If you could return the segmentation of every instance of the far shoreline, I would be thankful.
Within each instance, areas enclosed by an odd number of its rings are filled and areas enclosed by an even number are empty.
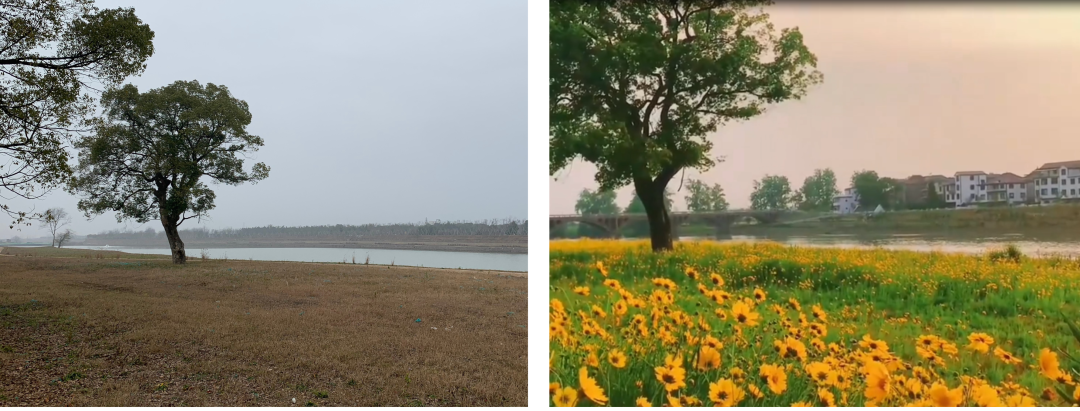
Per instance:
[[[528,254],[527,243],[471,243],[435,242],[414,242],[396,243],[370,242],[306,242],[300,243],[246,242],[208,243],[197,242],[189,243],[185,242],[185,249],[189,251],[207,248],[225,249],[236,248],[327,248],[360,249],[406,250],[421,251],[458,252],[505,254]],[[135,245],[125,242],[108,244],[111,247],[123,247],[135,249],[144,248],[169,248],[168,244],[156,245]],[[106,244],[74,243],[70,246],[89,247],[104,247]]]

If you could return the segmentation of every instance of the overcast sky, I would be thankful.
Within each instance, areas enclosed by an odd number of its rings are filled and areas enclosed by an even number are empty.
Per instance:
[[[727,126],[708,137],[715,143],[712,154],[728,160],[707,172],[687,171],[684,175],[723,185],[732,207],[748,207],[753,181],[767,174],[787,175],[796,190],[815,168],[833,168],[843,190],[856,170],[871,169],[882,175],[901,178],[914,174],[946,174],[967,169],[1025,174],[1044,163],[1080,159],[1077,121],[1080,117],[1080,7],[1068,5],[1001,5],[956,3],[948,6],[896,3],[872,6],[852,4],[832,5],[810,3],[772,7],[768,10],[777,28],[799,26],[810,49],[817,55],[825,82],[811,90],[803,100],[780,103],[765,114],[744,123]],[[596,189],[594,166],[578,162],[554,175],[550,182],[550,212],[569,215],[582,188]],[[631,187],[619,191],[618,205],[624,208],[631,198]],[[685,210],[684,191],[673,194],[675,209]],[[678,176],[668,187],[674,192],[680,183]]]
[[[443,1],[182,1],[97,0],[100,8],[134,7],[137,15],[155,31],[154,52],[143,75],[128,80],[144,91],[184,79],[226,85],[235,97],[248,102],[253,119],[247,131],[264,138],[266,144],[246,166],[262,160],[271,168],[270,177],[261,183],[236,187],[211,185],[217,194],[216,207],[202,226],[214,228],[274,225],[306,225],[414,222],[426,219],[465,220],[527,217],[527,9],[524,1],[489,0]],[[77,199],[61,191],[35,201],[0,200],[18,209],[62,207],[75,215]],[[78,214],[72,228],[81,235],[122,227],[110,212],[89,222]],[[0,230],[0,238],[43,234],[35,227],[13,232],[7,228],[7,219]],[[132,229],[161,228],[160,222],[143,225],[127,224]],[[200,226],[188,220],[181,228]]]

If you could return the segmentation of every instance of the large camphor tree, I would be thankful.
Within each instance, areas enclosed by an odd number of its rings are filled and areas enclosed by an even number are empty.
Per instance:
[[[775,31],[763,9],[767,1],[617,1],[609,2],[562,1],[550,3],[550,37],[550,174],[554,173],[580,158],[597,166],[596,180],[604,191],[632,184],[643,202],[648,218],[653,251],[673,248],[671,220],[664,202],[665,187],[682,169],[691,168],[705,171],[717,162],[708,155],[713,145],[705,136],[727,121],[748,119],[763,112],[767,104],[803,97],[808,87],[823,80],[816,68],[816,58],[806,47],[797,28]]]
[[[233,185],[260,181],[268,176],[269,168],[261,162],[253,165],[250,171],[244,171],[244,156],[256,152],[263,144],[262,138],[249,134],[246,129],[252,119],[247,103],[232,96],[226,87],[208,83],[204,86],[196,81],[178,81],[170,85],[142,93],[132,84],[103,93],[102,100],[107,115],[96,122],[94,134],[85,137],[76,143],[79,162],[68,190],[83,197],[77,207],[88,216],[114,211],[118,220],[133,219],[141,223],[159,219],[170,244],[173,262],[179,264],[187,262],[184,245],[177,228],[186,220],[203,216],[214,207],[215,193],[202,181],[205,176],[212,182]]]
[[[118,86],[127,76],[140,74],[145,68],[145,62],[153,53],[153,31],[136,16],[132,8],[96,9],[93,0],[0,0],[0,198],[17,197],[35,199],[64,184],[72,172],[68,162],[67,144],[72,136],[83,130],[85,118],[94,115],[95,101],[91,94],[94,90]],[[30,217],[26,211],[13,209],[1,203],[0,208],[20,223]]]

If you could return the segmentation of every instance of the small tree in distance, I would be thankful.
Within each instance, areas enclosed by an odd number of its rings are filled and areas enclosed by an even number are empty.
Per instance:
[[[74,233],[72,230],[68,229],[56,236],[54,240],[57,248],[62,248],[62,244],[68,241],[73,237]]]
[[[50,232],[52,239],[51,246],[57,246],[58,238],[58,234],[60,234],[60,229],[71,223],[71,218],[65,210],[61,208],[51,208],[46,210],[38,220],[43,223]]]
[[[264,144],[262,138],[247,133],[246,126],[252,121],[247,103],[232,96],[226,87],[209,83],[204,86],[196,81],[177,81],[170,85],[142,93],[133,85],[107,91],[101,96],[107,117],[96,122],[94,134],[83,138],[76,143],[79,159],[75,178],[70,182],[69,191],[82,197],[77,206],[88,216],[115,211],[119,222],[130,218],[142,224],[156,218],[160,220],[170,244],[173,263],[186,263],[186,253],[177,229],[185,220],[201,217],[214,208],[215,193],[202,181],[205,176],[213,182],[231,185],[260,181],[269,175],[269,167],[262,163],[255,163],[250,171],[245,171],[242,156],[254,153]]]

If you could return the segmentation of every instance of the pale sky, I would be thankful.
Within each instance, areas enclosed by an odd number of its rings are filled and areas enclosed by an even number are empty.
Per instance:
[[[715,144],[712,156],[726,156],[726,161],[704,173],[687,169],[685,176],[721,184],[732,207],[748,207],[753,181],[767,174],[786,175],[796,190],[815,168],[833,168],[843,190],[856,170],[871,169],[884,176],[901,178],[914,174],[952,174],[957,171],[973,170],[1024,175],[1046,162],[1080,160],[1077,120],[1080,116],[1080,7],[1067,5],[1022,5],[957,4],[945,6],[890,3],[879,5],[828,5],[814,4],[774,6],[768,10],[777,28],[799,26],[809,47],[817,56],[825,79],[802,100],[774,104],[767,113],[743,123],[725,126],[709,137]],[[550,178],[550,214],[572,214],[578,194],[583,188],[596,189],[594,166],[578,161]],[[678,193],[679,176],[670,185],[676,210],[685,210],[685,189]],[[624,208],[632,196],[630,186],[619,191],[618,205]]]
[[[127,80],[144,91],[184,79],[226,85],[235,97],[248,102],[253,119],[247,131],[264,139],[266,144],[245,166],[262,160],[272,169],[268,179],[255,185],[231,186],[210,185],[218,194],[210,222],[185,222],[181,229],[202,226],[211,228],[295,225],[394,223],[434,220],[527,219],[527,4],[523,1],[489,0],[447,1],[195,1],[97,0],[99,8],[130,7],[155,33],[155,54],[148,60],[145,74]],[[118,224],[111,212],[89,222],[77,214],[71,227],[80,235],[122,227],[163,230],[159,222]],[[76,215],[76,198],[59,190],[37,201],[0,200],[19,210],[61,207]],[[0,215],[0,238],[38,236],[44,232],[33,227],[11,232],[6,215]]]

